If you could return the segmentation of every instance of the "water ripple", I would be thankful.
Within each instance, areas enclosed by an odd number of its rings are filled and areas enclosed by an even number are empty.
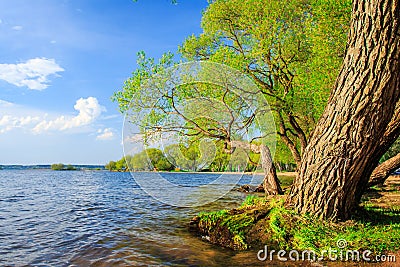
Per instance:
[[[214,247],[188,234],[186,228],[189,219],[202,208],[185,209],[172,207],[158,202],[147,195],[137,186],[129,173],[91,172],[58,172],[42,170],[8,171],[3,169],[0,173],[0,266],[217,266],[226,264],[235,265],[230,259],[234,256],[233,252]],[[206,208],[210,209],[225,208],[236,205],[245,197],[240,193],[232,193],[224,199]],[[204,177],[215,179],[212,175],[204,176],[191,175],[186,177],[186,183],[191,176],[194,181],[204,181]],[[169,175],[170,179],[180,178]]]

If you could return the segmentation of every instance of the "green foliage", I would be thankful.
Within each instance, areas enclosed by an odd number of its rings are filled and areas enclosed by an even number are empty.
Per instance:
[[[66,165],[68,166],[64,169],[69,170],[77,170],[75,167],[69,164],[70,165]]]
[[[115,102],[117,102],[122,113],[126,112],[132,108],[136,111],[141,111],[142,109],[146,109],[148,104],[153,104],[154,102],[152,96],[143,91],[144,86],[148,79],[158,73],[162,73],[166,69],[174,65],[172,53],[165,53],[156,64],[155,59],[146,57],[145,51],[141,51],[137,53],[137,62],[138,68],[132,73],[132,77],[125,81],[124,85],[121,91],[115,92],[111,99]],[[155,119],[150,117],[149,121],[150,120]],[[154,116],[157,115],[155,112]]]
[[[105,165],[105,168],[111,171],[130,171],[128,170],[137,171],[150,171],[155,169],[162,171],[169,171],[174,169],[174,167],[168,160],[164,155],[160,149],[150,148],[143,151],[132,156],[128,155],[122,158],[116,162],[115,161],[111,161]]]
[[[122,158],[116,162],[115,166],[116,170],[122,171],[127,170],[126,161],[125,157]]]
[[[134,171],[142,171],[150,170],[154,169],[152,168],[150,160],[149,161],[147,154],[144,152],[139,153],[134,155],[133,156],[130,162],[130,169]]]
[[[189,60],[208,60],[228,65],[246,73],[257,83],[275,112],[275,121],[285,129],[281,134],[286,135],[298,146],[299,142],[294,120],[307,136],[311,132],[323,110],[341,65],[344,54],[352,4],[352,0],[341,0],[329,1],[325,0],[295,1],[289,1],[284,4],[279,0],[217,0],[212,2],[204,13],[202,21],[203,34],[188,37],[179,50],[183,57]],[[287,163],[292,161],[286,150],[281,149],[277,151],[278,160]]]
[[[217,142],[216,145],[216,154],[215,154],[213,162],[210,164],[209,168],[211,171],[222,172],[226,170],[227,170],[228,164],[230,159],[230,155],[229,154],[224,152],[224,144],[221,142]]]
[[[161,170],[168,171],[174,169],[174,165],[173,167],[172,165],[164,155],[162,151],[158,149],[154,148],[151,148],[144,150],[145,155],[146,154],[148,159],[150,160],[151,166],[157,170]]]
[[[69,170],[69,171],[73,170],[77,170],[76,167],[73,166],[69,164],[70,165],[65,166],[64,164],[60,163],[56,164],[52,164],[51,167],[52,170],[60,171],[65,170]]]
[[[183,170],[192,171],[198,171],[201,169],[199,165],[201,163],[202,157],[201,152],[199,146],[199,142],[191,142],[193,143],[181,144],[176,144],[170,145],[165,148],[165,152],[168,157],[167,157],[171,162],[176,167]]]
[[[295,163],[292,156],[290,151],[286,145],[280,140],[277,141],[276,146],[275,156],[274,158],[275,162],[279,163],[283,165],[286,164],[293,164]]]
[[[105,165],[105,168],[110,171],[115,171],[117,170],[116,166],[116,162],[115,161],[111,161]]]
[[[112,161],[108,162],[105,166],[106,169],[110,171],[128,171],[129,169],[127,165],[127,161],[128,163],[131,159],[131,156],[125,156],[127,157],[122,157],[120,160],[116,161]]]
[[[273,233],[273,239],[281,243],[287,238],[288,234],[287,229],[285,229],[284,221],[283,217],[284,213],[282,209],[274,208],[276,209],[272,209],[269,215],[269,226],[271,229]]]
[[[382,157],[380,160],[380,164],[381,163],[395,156],[399,153],[400,153],[400,139],[399,137],[389,149]]]
[[[51,167],[52,170],[64,170],[65,166],[64,164],[60,163],[56,164],[52,164]]]
[[[226,171],[248,170],[255,167],[248,162],[248,154],[238,148],[235,158],[232,159],[230,154],[224,151],[223,144],[217,142],[215,156],[206,153],[203,155],[198,142],[192,142],[187,145],[181,144],[173,144],[166,147],[165,146],[164,153],[160,150],[155,148],[150,148],[143,151],[132,156],[126,156],[117,161],[111,161],[105,165],[105,169],[112,171],[125,171],[129,170],[138,171],[151,171],[155,169],[162,171],[170,171],[176,169],[188,171],[199,171],[205,168],[211,171],[221,172]],[[259,154],[250,153],[250,158],[256,162],[259,160]]]
[[[179,49],[181,61],[204,60],[225,64],[250,76],[260,87],[273,110],[276,123],[283,126],[281,136],[286,136],[299,148],[299,139],[303,131],[306,137],[311,132],[325,105],[343,59],[351,10],[351,0],[302,0],[290,1],[283,3],[279,0],[216,0],[211,2],[203,14],[202,22],[203,34],[188,37]],[[161,100],[158,96],[154,97],[151,90],[146,89],[146,80],[156,74],[165,74],[169,67],[177,63],[171,53],[164,54],[158,62],[151,58],[147,58],[144,52],[138,52],[138,67],[126,82],[122,90],[115,93],[112,99],[118,103],[122,113],[131,110],[137,115],[132,118],[133,122],[141,125],[141,129],[158,131],[161,125],[171,124],[173,107],[193,99],[205,96],[220,100],[223,95],[223,90],[205,84],[180,86],[174,89],[174,95],[167,91]],[[211,120],[199,119],[193,122],[205,129],[214,129],[208,133],[215,137],[228,138],[225,131],[216,123]],[[277,161],[286,164],[293,163],[293,159],[286,147],[288,143],[284,141],[277,152]],[[183,125],[185,131],[180,133],[201,139],[204,135],[190,122],[186,121]],[[245,115],[245,109],[240,110],[241,103],[235,102],[235,98],[226,98],[227,103],[233,108],[237,115]],[[212,167],[219,171],[225,166],[226,156],[218,155],[218,161]],[[198,114],[204,113],[223,114],[223,112],[198,105]],[[144,112],[153,107],[153,112]],[[163,80],[154,83],[163,84]],[[254,166],[246,166],[250,170]]]

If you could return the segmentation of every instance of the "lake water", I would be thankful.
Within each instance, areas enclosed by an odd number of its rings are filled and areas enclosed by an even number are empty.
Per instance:
[[[1,170],[0,175],[0,266],[258,266],[266,266],[257,260],[256,251],[236,252],[209,244],[190,234],[186,228],[190,219],[201,210],[214,210],[238,206],[246,196],[238,192],[231,192],[216,202],[198,208],[181,208],[164,204],[147,195],[136,183],[130,173],[115,173],[103,171],[81,171],[59,172],[47,170]],[[218,175],[213,174],[165,174],[170,179],[190,181],[213,181]]]

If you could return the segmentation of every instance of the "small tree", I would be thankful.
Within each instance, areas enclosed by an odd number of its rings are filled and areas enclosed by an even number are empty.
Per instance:
[[[173,165],[167,160],[161,150],[154,148],[150,148],[140,152],[136,154],[131,157],[127,155],[127,165],[130,170],[137,171],[151,171],[155,169],[163,171],[169,171],[174,169]]]
[[[52,170],[64,170],[65,166],[64,164],[60,163],[56,164],[52,164],[51,167]]]
[[[127,168],[126,161],[124,157],[122,158],[121,159],[117,161],[115,166],[116,170],[121,171],[125,171]]]
[[[116,169],[116,163],[115,161],[111,161],[105,165],[105,168],[110,171],[115,171]]]
[[[74,165],[68,164],[65,169],[68,170],[77,170],[76,167],[72,166]]]

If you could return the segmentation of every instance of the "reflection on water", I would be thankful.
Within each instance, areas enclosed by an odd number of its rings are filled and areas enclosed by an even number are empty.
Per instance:
[[[180,208],[161,203],[150,197],[139,188],[129,173],[91,172],[72,171],[68,172],[57,172],[44,170],[12,171],[2,170],[0,174],[0,266],[258,266],[263,266],[267,264],[258,262],[255,251],[237,253],[230,250],[217,247],[202,241],[188,233],[186,227],[190,219],[201,210],[213,210],[237,206],[246,196],[241,193],[233,191],[220,200],[205,207],[191,208]],[[215,179],[212,175],[178,174],[181,178],[198,180]]]

